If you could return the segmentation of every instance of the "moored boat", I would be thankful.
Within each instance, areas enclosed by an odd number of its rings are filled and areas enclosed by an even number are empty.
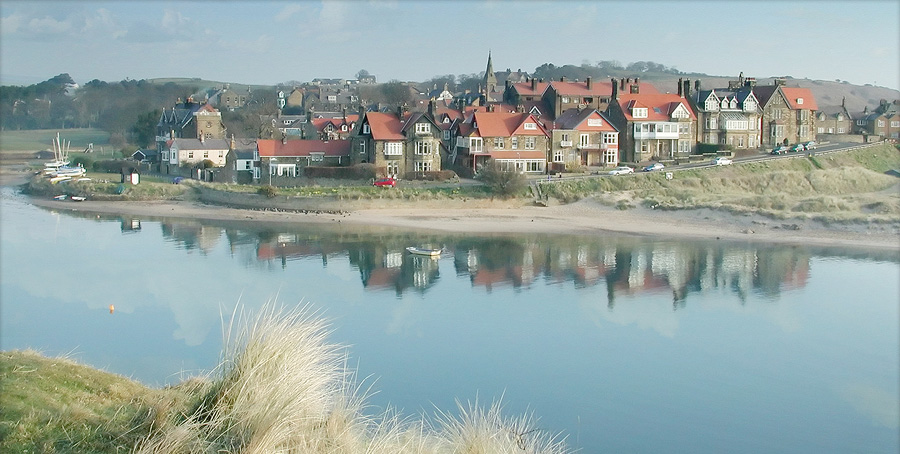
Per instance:
[[[412,254],[436,257],[440,255],[443,251],[443,249],[437,249],[423,248],[415,247],[411,246],[406,248],[407,251]]]

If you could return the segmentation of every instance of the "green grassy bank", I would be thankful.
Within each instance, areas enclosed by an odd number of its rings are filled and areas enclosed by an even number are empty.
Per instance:
[[[64,359],[47,358],[33,352],[0,352],[0,385],[3,391],[0,409],[0,452],[66,452],[167,454],[172,453],[334,453],[401,454],[405,453],[462,454],[559,454],[571,452],[558,437],[538,428],[531,416],[507,418],[497,402],[484,409],[477,402],[459,406],[458,414],[440,412],[432,419],[411,420],[392,413],[365,415],[365,396],[347,368],[345,348],[328,342],[329,328],[325,322],[302,309],[286,311],[268,306],[254,316],[239,316],[229,329],[222,363],[208,379],[193,379],[173,387],[152,389],[125,378],[80,365]]]

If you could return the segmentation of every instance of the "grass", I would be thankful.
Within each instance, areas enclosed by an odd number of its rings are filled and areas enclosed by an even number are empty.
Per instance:
[[[678,171],[672,180],[666,180],[663,173],[638,174],[624,178],[601,178],[543,185],[542,192],[564,202],[573,202],[586,197],[593,197],[607,204],[627,209],[630,203],[661,209],[686,209],[705,208],[722,209],[737,213],[756,213],[780,219],[803,217],[829,222],[895,222],[900,220],[900,192],[891,189],[900,183],[896,177],[886,174],[888,170],[900,168],[900,152],[893,146],[884,145],[850,152],[816,156],[810,159],[799,158],[735,164],[731,166]]]
[[[142,454],[169,453],[273,453],[277,452],[395,454],[410,453],[457,454],[532,453],[561,454],[569,452],[562,439],[539,428],[532,413],[512,418],[504,416],[499,401],[484,409],[477,402],[459,406],[459,416],[439,411],[434,419],[409,420],[389,411],[377,416],[367,415],[363,389],[348,366],[345,348],[327,341],[331,331],[326,322],[305,308],[285,310],[269,304],[255,316],[236,312],[226,330],[226,345],[220,366],[206,379],[193,379],[179,385],[159,390],[150,389],[125,378],[86,367],[64,359],[45,358],[33,352],[3,352],[0,358],[0,379],[4,390],[0,412],[0,452],[133,452]]]
[[[52,150],[52,142],[59,132],[60,138],[71,143],[70,151],[79,152],[85,149],[89,143],[93,143],[95,151],[99,152],[101,146],[113,150],[108,141],[111,134],[102,130],[90,128],[79,129],[25,130],[21,131],[9,130],[0,131],[0,152],[17,151],[24,151],[35,152],[43,150]]]

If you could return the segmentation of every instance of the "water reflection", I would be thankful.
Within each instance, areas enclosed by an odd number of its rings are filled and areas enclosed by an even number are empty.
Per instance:
[[[400,296],[406,291],[427,292],[440,278],[440,261],[450,261],[457,276],[468,278],[472,286],[489,292],[502,286],[526,291],[538,280],[555,285],[572,285],[576,288],[605,287],[608,309],[614,309],[620,297],[642,294],[670,294],[673,310],[683,308],[689,294],[714,289],[729,289],[744,303],[752,292],[775,299],[785,290],[803,288],[808,281],[811,250],[804,248],[742,244],[653,241],[620,238],[529,236],[494,238],[461,238],[450,236],[429,236],[425,241],[444,245],[445,252],[440,259],[408,254],[405,248],[424,239],[403,234],[321,230],[287,231],[259,230],[214,226],[198,221],[167,221],[160,222],[162,237],[179,249],[206,255],[224,240],[234,256],[252,257],[258,266],[288,269],[292,260],[318,261],[327,268],[330,258],[341,257],[358,271],[362,287],[371,291],[393,290]],[[122,218],[122,233],[140,232],[140,221]]]

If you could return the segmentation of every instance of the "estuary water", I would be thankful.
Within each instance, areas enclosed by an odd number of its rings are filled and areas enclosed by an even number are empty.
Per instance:
[[[51,356],[61,355],[159,387],[211,370],[221,357],[223,320],[238,304],[252,312],[273,299],[285,305],[307,305],[332,323],[331,341],[347,346],[350,362],[375,392],[367,401],[375,409],[390,406],[411,417],[456,410],[456,402],[503,400],[506,415],[533,412],[543,430],[564,435],[569,446],[586,453],[896,453],[900,448],[900,376],[900,254],[891,252],[603,236],[445,234],[343,226],[279,226],[66,213],[34,207],[10,188],[2,188],[0,220],[0,349],[35,349]],[[412,256],[403,249],[412,246],[445,247],[444,255],[435,259]]]

